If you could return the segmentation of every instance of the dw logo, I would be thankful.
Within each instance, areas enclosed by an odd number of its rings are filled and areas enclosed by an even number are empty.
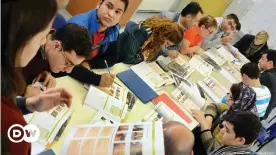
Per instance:
[[[8,137],[11,141],[15,143],[19,143],[23,141],[23,140],[30,143],[37,141],[40,135],[40,132],[37,126],[35,125],[29,124],[24,127],[18,124],[13,124],[8,130]]]

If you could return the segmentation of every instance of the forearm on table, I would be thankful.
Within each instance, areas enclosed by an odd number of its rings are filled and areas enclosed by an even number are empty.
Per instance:
[[[72,72],[68,74],[68,75],[77,80],[83,83],[91,84],[96,86],[100,86],[99,85],[101,79],[101,75],[99,75],[87,69],[80,65],[78,65],[73,68]]]

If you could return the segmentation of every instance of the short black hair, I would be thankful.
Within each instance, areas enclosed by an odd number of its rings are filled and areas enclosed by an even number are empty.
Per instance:
[[[226,18],[229,19],[233,19],[236,24],[236,30],[240,31],[239,30],[241,29],[241,25],[239,21],[239,19],[236,14],[230,13],[232,14],[227,15]]]
[[[256,115],[249,111],[241,111],[237,112],[234,112],[225,117],[224,121],[231,123],[234,127],[235,136],[237,137],[241,137],[245,138],[245,145],[251,144],[255,141],[258,136],[262,126],[260,120]]]
[[[122,0],[120,1],[124,2],[125,5],[124,9],[124,13],[127,9],[129,4],[129,0]],[[106,0],[102,0],[100,4],[101,4]]]
[[[273,67],[276,67],[276,50],[272,49],[270,49],[266,52],[267,56],[267,60],[270,61],[274,62],[273,63]]]
[[[181,16],[182,16],[184,17],[188,15],[195,16],[200,12],[203,14],[204,13],[199,3],[196,2],[192,2],[190,3],[184,8],[183,9],[181,12]]]
[[[250,62],[248,63],[243,65],[240,70],[240,73],[243,74],[247,75],[250,79],[258,79],[260,75],[260,70],[257,64],[252,62]]]
[[[88,30],[84,27],[80,25],[74,23],[70,23],[60,28],[53,33],[51,39],[53,40],[57,40],[61,42],[62,42],[63,50],[65,51],[69,51],[74,50],[78,56],[87,57],[89,56],[92,49],[92,41],[91,36]]]

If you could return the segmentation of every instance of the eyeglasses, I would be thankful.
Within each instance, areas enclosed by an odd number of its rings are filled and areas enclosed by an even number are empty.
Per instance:
[[[205,26],[205,30],[206,28],[210,35],[211,33],[212,35],[213,31],[210,31],[208,28],[208,27]]]
[[[66,56],[65,52],[63,50],[63,45],[61,51],[64,58],[66,68],[67,67],[72,67],[76,65],[74,64],[68,60],[68,58]]]
[[[231,100],[233,100],[233,95],[232,97],[231,93],[227,93],[227,97]]]

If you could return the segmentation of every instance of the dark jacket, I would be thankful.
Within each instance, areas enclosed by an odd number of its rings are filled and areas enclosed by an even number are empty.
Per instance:
[[[119,37],[120,44],[119,49],[119,61],[120,61],[127,64],[137,64],[143,61],[144,61],[143,55],[141,55],[140,50],[145,41],[147,40],[150,35],[146,30],[146,28],[142,26],[139,29],[139,25],[134,25],[136,26],[131,27],[123,32]]]
[[[276,68],[273,69],[265,71],[262,74],[261,72],[260,80],[261,84],[267,86],[271,93],[271,99],[266,111],[265,115],[264,115],[263,119],[266,119],[267,117],[273,109],[274,108],[276,107]]]
[[[257,63],[261,57],[263,53],[268,50],[268,47],[266,42],[265,45],[258,51],[254,54],[248,57],[245,54],[246,50],[250,47],[251,43],[254,41],[255,37],[254,35],[247,34],[241,38],[234,46],[235,47],[252,62],[253,62]]]

